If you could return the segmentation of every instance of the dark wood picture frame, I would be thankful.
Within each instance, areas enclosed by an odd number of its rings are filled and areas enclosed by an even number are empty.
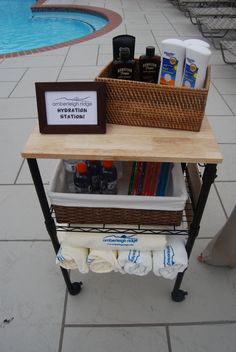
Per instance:
[[[97,134],[106,133],[105,102],[105,83],[101,82],[36,82],[35,85],[38,113],[39,127],[40,133],[45,134]],[[49,101],[46,101],[50,95],[57,96],[59,97],[53,101],[60,101],[49,105]],[[91,114],[96,116],[91,116],[95,122],[87,124],[81,123],[82,119],[89,119]],[[49,114],[51,119],[55,117],[55,121],[60,121],[60,123],[49,123],[48,118]],[[94,106],[95,102],[89,95],[89,91],[96,99],[96,106]],[[79,98],[77,95],[86,93],[84,98]],[[69,94],[73,97],[70,99],[64,96]],[[56,108],[51,105],[61,105],[61,107]],[[92,111],[88,112],[91,106]],[[70,108],[66,107],[66,106],[73,106]],[[48,113],[51,108],[52,112]]]

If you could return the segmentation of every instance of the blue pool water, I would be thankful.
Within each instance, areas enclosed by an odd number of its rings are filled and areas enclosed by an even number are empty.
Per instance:
[[[42,11],[32,12],[30,6],[36,2],[33,0],[0,0],[0,54],[11,53],[17,51],[28,50],[56,44],[82,37],[91,33],[101,28],[107,24],[107,20],[103,16],[80,12],[63,12],[59,11],[49,12]]]

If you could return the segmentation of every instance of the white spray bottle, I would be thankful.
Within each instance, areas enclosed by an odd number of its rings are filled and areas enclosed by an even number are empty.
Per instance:
[[[200,88],[204,87],[205,80],[206,76],[207,66],[209,62],[211,56],[211,52],[208,48],[201,46],[196,46],[192,45],[186,48],[186,58],[183,76],[183,81],[182,86],[187,87],[196,88]]]
[[[161,53],[162,55],[161,64],[158,83],[162,85],[173,86],[181,86],[182,82],[183,66],[184,66],[185,54],[186,49],[183,41],[179,39],[167,39],[162,41],[161,46]]]
[[[210,44],[202,40],[198,39],[186,39],[188,40],[184,40],[184,42],[186,46],[186,47],[194,45],[201,46],[205,47],[210,49]]]

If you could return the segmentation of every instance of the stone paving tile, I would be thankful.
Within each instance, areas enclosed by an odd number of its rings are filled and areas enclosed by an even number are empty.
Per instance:
[[[212,64],[211,69],[211,78],[218,78],[222,79],[231,78],[235,77],[236,79],[236,71],[234,67],[229,65],[228,66],[222,65],[216,65]]]
[[[46,56],[38,55],[25,55],[27,56],[22,56],[15,58],[11,58],[5,59],[3,63],[2,62],[0,68],[9,68],[14,67],[18,68],[39,67],[39,68],[44,67],[52,67],[61,66],[63,63],[64,59],[64,55],[59,55],[61,56],[55,55]]]
[[[0,288],[1,304],[1,323],[0,331],[1,351],[36,352],[41,351],[54,352],[58,350],[65,293],[65,289],[57,268],[53,267],[52,252],[49,242],[43,243],[24,242],[18,243],[7,242],[1,244],[0,270],[1,284]],[[4,323],[5,319],[10,320],[9,324]]]
[[[216,182],[216,187],[222,202],[226,211],[227,215],[229,217],[235,205],[236,184],[236,181],[234,182]]]
[[[208,119],[210,123],[216,137],[218,143],[236,143],[236,116],[208,116]]]
[[[3,111],[3,114],[0,115],[0,119],[9,119],[14,118],[18,119],[25,118],[37,118],[37,108],[36,99],[34,98],[3,98],[1,99],[0,100],[0,111]]]
[[[207,103],[205,112],[207,116],[212,115],[214,116],[218,115],[222,116],[223,115],[233,115],[233,114],[231,110],[227,104],[213,84],[211,84],[210,87],[208,95]]]
[[[203,215],[200,228],[199,236],[200,238],[213,237],[219,231],[222,226],[222,224],[226,221],[226,217],[219,198],[215,190],[214,186],[212,186]],[[215,215],[217,212],[217,218]]]
[[[52,178],[52,174],[53,174],[59,161],[55,159],[38,159],[37,161],[39,166],[42,179],[44,184],[49,184]],[[30,174],[30,173],[26,160],[25,160],[18,177],[16,183],[19,184],[33,184],[32,178]]]
[[[105,66],[111,61],[113,57],[112,53],[108,54],[101,54],[99,55],[98,64],[100,66]],[[134,56],[137,56],[137,51],[135,53],[136,55]]]
[[[34,187],[31,185],[20,185],[16,186],[12,185],[0,185],[0,203],[1,207],[0,218],[1,223],[0,236],[1,240],[21,241],[28,240],[49,240],[45,226],[43,216]]]
[[[66,67],[62,68],[62,69],[59,76],[59,80],[74,80],[83,81],[90,80],[94,80],[97,75],[101,70],[104,67],[102,66],[75,66],[71,67]]]
[[[223,156],[223,163],[218,166],[218,174],[217,181],[236,181],[236,165],[235,161],[236,149],[236,144],[220,144],[220,149]]]
[[[26,69],[18,68],[1,68],[2,66],[0,65],[0,81],[3,82],[15,82],[19,80],[23,75],[26,71]]]
[[[236,343],[235,328],[235,324],[222,324],[216,325],[208,325],[180,326],[176,326],[170,327],[170,335],[172,350],[175,352],[181,352],[185,351],[192,352],[200,352],[204,351],[211,352],[222,352],[220,351],[234,352]]]
[[[223,95],[223,97],[226,102],[235,115],[236,115],[236,96],[234,95]]]
[[[64,334],[63,345],[62,352],[77,352],[80,345],[80,352],[89,352],[93,350],[97,352],[110,351],[118,351],[118,345],[120,351],[130,351],[143,352],[144,350],[150,352],[168,352],[168,348],[165,327],[119,327],[115,328],[111,327],[107,328],[82,328],[74,327],[72,328],[66,328]]]
[[[17,83],[18,82],[0,82],[0,98],[7,98],[11,93],[15,87]]]
[[[1,163],[0,184],[13,184],[17,176],[18,171],[23,161],[23,160],[20,154],[21,150],[33,128],[35,124],[35,120],[27,119],[10,119],[6,120],[0,120],[0,155]]]
[[[41,68],[31,67],[33,68],[29,68],[27,72],[24,76],[19,82],[14,90],[11,95],[11,97],[34,97],[35,95],[35,82],[47,82],[56,81],[61,68],[57,67],[39,67]]]
[[[64,66],[71,66],[90,65],[96,65],[97,58],[98,54],[98,45],[93,45],[84,46],[86,45],[81,46],[78,45],[71,47],[69,51],[66,59],[64,63]]]
[[[232,78],[227,78],[221,79],[213,78],[212,81],[214,85],[218,90],[221,94],[236,94],[236,78],[234,78],[230,77]]]

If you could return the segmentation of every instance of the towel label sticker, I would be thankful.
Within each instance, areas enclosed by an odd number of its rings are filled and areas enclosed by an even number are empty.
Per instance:
[[[135,264],[136,264],[140,256],[140,250],[130,250],[128,255],[128,259],[130,263],[131,262]]]
[[[183,80],[183,86],[186,87],[194,88],[195,86],[198,73],[198,68],[194,62],[195,61],[187,57],[184,71]]]
[[[166,249],[164,251],[164,263],[163,261],[164,267],[170,266],[173,266],[175,264],[174,255],[175,255],[173,247],[169,245],[167,245]]]
[[[167,57],[163,57],[162,68],[161,72],[160,83],[163,85],[174,86],[175,84],[177,68],[178,68],[178,60],[174,57],[174,53],[168,52],[164,52],[164,55]]]
[[[122,234],[124,235],[110,235],[106,236],[103,238],[103,242],[108,246],[133,246],[138,242],[138,238],[133,235],[128,235]]]
[[[56,259],[61,263],[65,262],[65,259],[63,255],[62,254],[62,249],[61,246],[56,256]]]

